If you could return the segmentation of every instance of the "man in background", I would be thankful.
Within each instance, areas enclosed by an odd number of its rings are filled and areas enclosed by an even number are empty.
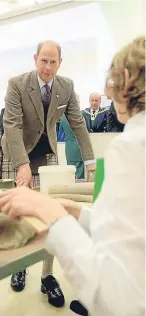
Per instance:
[[[4,156],[2,167],[2,174],[3,178],[16,178],[16,186],[39,186],[38,166],[57,164],[57,148],[56,123],[64,113],[65,113],[71,127],[78,141],[84,162],[87,166],[87,168],[91,168],[95,167],[94,155],[89,137],[84,120],[81,114],[75,92],[73,83],[70,79],[56,75],[62,61],[61,54],[61,49],[60,45],[52,41],[46,41],[38,45],[37,51],[34,56],[36,71],[21,74],[9,80],[5,101],[4,126],[4,134],[2,138],[2,145]],[[48,255],[48,260],[44,260],[41,281],[41,292],[47,294],[49,303],[56,307],[61,307],[65,304],[64,296],[59,284],[53,274],[53,256]],[[25,282],[26,270],[22,270],[11,277],[11,286],[14,291],[22,291],[25,286]]]
[[[101,108],[101,96],[99,93],[95,92],[91,94],[89,98],[90,107],[82,111],[82,113],[85,119],[87,128],[89,133],[99,133],[104,132],[106,131],[107,119],[107,109],[105,108]]]

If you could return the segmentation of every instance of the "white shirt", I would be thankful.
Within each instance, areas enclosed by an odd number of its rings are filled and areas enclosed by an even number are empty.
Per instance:
[[[67,216],[55,223],[51,228],[48,236],[47,245],[48,251],[57,256],[65,272],[67,278],[74,289],[77,296],[92,316],[144,316],[144,267],[145,263],[144,240],[144,227],[145,213],[144,196],[145,192],[144,188],[145,180],[144,160],[145,138],[145,127],[144,129],[145,118],[144,111],[129,120],[124,131],[112,141],[105,155],[105,180],[100,194],[93,206],[92,210],[83,208],[81,212],[80,221],[81,227],[77,221],[71,216]]]
[[[40,87],[41,92],[46,83],[41,79],[39,75],[37,75],[38,82]],[[53,78],[52,80],[48,82],[48,86],[50,87],[50,91],[51,90],[53,82]]]
[[[99,112],[99,108],[95,110],[93,110],[92,107],[90,113],[92,114],[94,113],[92,112],[97,113]]]

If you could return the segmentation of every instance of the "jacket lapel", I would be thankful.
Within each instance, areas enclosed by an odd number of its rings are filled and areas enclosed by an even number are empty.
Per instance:
[[[58,82],[56,77],[54,77],[52,86],[51,97],[51,101],[49,107],[47,119],[47,121],[52,119],[52,117],[53,117],[58,106],[60,101],[60,96]]]
[[[41,94],[39,84],[37,79],[37,75],[36,71],[33,71],[31,76],[30,85],[27,90],[28,90],[28,92],[35,108],[39,118],[43,126],[44,126],[44,115],[43,106],[41,98]]]

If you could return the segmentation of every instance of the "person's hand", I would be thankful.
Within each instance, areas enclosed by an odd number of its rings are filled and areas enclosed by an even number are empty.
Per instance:
[[[86,169],[87,179],[88,182],[94,182],[95,175],[95,171],[96,167],[95,163],[93,164],[86,165]]]
[[[19,167],[16,179],[16,185],[19,186],[23,186],[32,187],[32,175],[31,170],[29,164],[24,164]]]
[[[81,206],[79,205],[75,202],[71,200],[65,199],[60,199],[62,198],[56,200],[65,208],[65,209],[68,213],[69,214],[73,216],[76,220],[79,220],[81,210]]]
[[[63,217],[68,215],[68,214],[64,208],[60,203],[53,199],[48,195],[38,192],[36,192],[30,189],[23,186],[21,187],[16,187],[18,188],[8,190],[4,192],[0,192],[0,208],[2,212],[6,214],[11,218],[15,218],[23,216],[33,216],[37,217],[47,224],[49,225],[51,222],[58,218]]]

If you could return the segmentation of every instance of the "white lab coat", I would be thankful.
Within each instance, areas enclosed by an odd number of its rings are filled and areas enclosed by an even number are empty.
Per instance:
[[[50,230],[47,242],[47,247],[48,251],[57,256],[65,272],[67,278],[74,289],[77,296],[92,316],[144,316],[144,259],[145,255],[144,248],[144,193],[145,177],[144,168],[145,130],[145,113],[141,112],[129,120],[124,131],[112,141],[107,150],[105,156],[105,180],[100,194],[93,206],[91,210],[83,207],[80,218],[80,224],[71,216],[67,216],[55,223]]]

